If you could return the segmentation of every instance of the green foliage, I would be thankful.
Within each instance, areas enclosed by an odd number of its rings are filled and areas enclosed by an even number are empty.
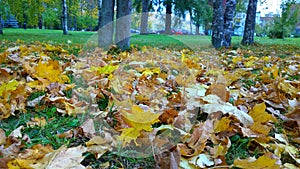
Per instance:
[[[289,36],[293,31],[295,28],[298,21],[298,13],[299,11],[298,6],[295,5],[295,1],[291,0],[293,1],[282,2],[281,7],[282,11],[281,16],[278,16],[275,18],[268,35],[271,38],[280,38],[282,39]]]
[[[203,25],[207,26],[212,20],[212,14],[213,16],[212,9],[212,8],[207,1],[208,0],[195,0],[191,3],[193,11],[192,19],[195,25]]]
[[[247,4],[248,0],[236,0],[236,13],[239,12],[245,12],[246,13],[247,8]]]

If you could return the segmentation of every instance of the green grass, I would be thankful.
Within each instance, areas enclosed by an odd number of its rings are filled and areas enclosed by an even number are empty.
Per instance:
[[[74,138],[59,138],[56,134],[61,134],[67,131],[77,127],[81,125],[80,117],[70,116],[63,116],[57,113],[57,109],[53,106],[41,106],[34,109],[27,109],[28,113],[21,113],[17,116],[11,116],[7,119],[1,120],[0,127],[2,129],[6,132],[6,135],[8,135],[14,130],[21,126],[26,127],[22,131],[22,133],[27,134],[31,139],[31,143],[25,143],[25,148],[29,148],[33,145],[40,144],[45,145],[49,144],[53,146],[54,149],[56,149],[63,145],[69,145],[75,141]],[[48,123],[44,126],[27,126],[27,124],[33,117],[41,118],[45,118]]]
[[[9,43],[16,42],[19,40],[23,41],[26,43],[34,43],[38,41],[53,44],[62,44],[66,45],[73,44],[77,44],[81,45],[90,44],[97,42],[96,32],[89,32],[69,31],[69,35],[63,35],[61,30],[50,30],[28,29],[27,30],[21,29],[4,29],[4,35],[0,37],[1,42],[0,47],[3,50]],[[211,37],[209,36],[178,35],[159,35],[155,34],[145,35],[135,35],[133,34],[131,38],[131,44],[139,47],[144,46],[149,46],[163,48],[169,48],[178,49],[187,48],[196,49],[211,48]],[[255,37],[255,41],[259,44],[266,45],[282,45],[295,46],[300,47],[300,38],[273,39],[266,37]],[[232,45],[236,47],[240,47],[240,43],[243,37],[238,37],[234,36],[232,39]]]
[[[25,29],[27,30],[21,29],[4,29],[4,35],[0,37],[1,40],[5,40],[13,42],[17,42],[15,41],[20,40],[27,42],[28,43],[33,43],[37,41],[53,44],[67,44],[69,40],[70,41],[75,44],[83,44],[96,32],[85,32],[73,31],[69,31],[69,35],[63,35],[63,32],[60,30],[49,30],[29,29]]]

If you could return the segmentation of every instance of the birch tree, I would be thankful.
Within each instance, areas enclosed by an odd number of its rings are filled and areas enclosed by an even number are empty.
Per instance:
[[[230,47],[231,43],[231,37],[233,33],[234,29],[234,18],[236,6],[236,1],[234,0],[227,0],[226,3],[226,7],[224,17],[224,40],[222,46],[226,47],[226,48]]]
[[[224,7],[223,0],[213,0],[213,14],[212,31],[212,43],[215,48],[219,48],[222,47],[223,42],[224,38]]]
[[[62,0],[62,22],[63,34],[66,35],[68,34],[68,26],[67,22],[68,18],[67,13],[68,12],[67,7],[67,0]]]
[[[212,35],[212,43],[215,48],[225,47],[228,48],[231,44],[231,36],[233,32],[233,25],[234,17],[236,6],[236,0],[214,0],[213,3],[213,14]]]

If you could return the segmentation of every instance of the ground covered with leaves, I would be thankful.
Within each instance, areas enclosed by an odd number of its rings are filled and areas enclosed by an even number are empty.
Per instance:
[[[108,51],[98,49],[87,51],[71,47],[38,43],[30,45],[18,42],[0,52],[0,168],[18,169],[23,168],[132,168],[174,168],[178,167],[186,169],[203,168],[300,168],[299,146],[300,142],[300,91],[299,72],[300,52],[299,48],[290,46],[267,46],[259,45],[249,48],[242,48],[218,51],[211,49],[201,51],[148,48],[144,47],[123,52],[113,47]]]

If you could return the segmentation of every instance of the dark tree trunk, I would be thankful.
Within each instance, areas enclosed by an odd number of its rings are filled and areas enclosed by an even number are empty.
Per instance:
[[[199,29],[200,27],[201,26],[197,24],[196,27],[196,35],[200,35]]]
[[[98,0],[98,30],[100,28],[101,22],[101,12],[102,0]]]
[[[113,0],[102,0],[102,5],[100,26],[98,32],[98,46],[103,48],[107,48],[111,45],[113,44],[114,22],[113,24],[114,15],[114,11],[115,1]]]
[[[130,46],[130,36],[131,18],[131,7],[132,3],[131,0],[117,0],[117,12],[116,31],[116,41],[117,45],[119,48],[124,50],[129,48]]]
[[[227,49],[231,44],[231,39],[234,29],[233,25],[234,23],[234,17],[236,5],[236,0],[227,0],[226,3],[226,7],[224,15],[224,40],[222,46],[226,47]]]
[[[62,21],[63,33],[64,35],[68,34],[68,28],[67,19],[68,21],[67,12],[67,0],[62,0]]]
[[[43,27],[42,19],[39,19],[38,25],[39,29],[42,29]]]
[[[192,34],[192,21],[193,23],[192,16],[192,9],[190,7],[189,10],[188,9],[190,16],[190,20],[189,24],[190,28],[190,34]],[[199,32],[198,31],[198,33],[199,33]]]
[[[215,48],[219,48],[222,47],[223,42],[224,38],[224,9],[223,0],[213,0],[213,15],[212,32],[212,43]]]
[[[172,2],[171,0],[167,0],[166,3],[166,13],[165,28],[165,34],[166,34],[170,35],[172,32],[171,27],[172,21],[171,22],[172,17],[171,19],[172,11]]]
[[[77,30],[77,18],[78,17],[74,16],[74,28],[76,32]]]
[[[0,35],[3,35],[3,31],[2,18],[0,14],[0,16]]]
[[[244,33],[243,38],[241,43],[244,45],[252,45],[254,42],[255,23],[256,18],[257,2],[259,0],[249,0],[249,2],[248,6],[246,19]]]
[[[149,2],[151,1],[147,0],[142,0],[142,9],[141,24],[141,28],[140,26],[141,31],[140,34],[147,34],[148,32],[148,14]]]

